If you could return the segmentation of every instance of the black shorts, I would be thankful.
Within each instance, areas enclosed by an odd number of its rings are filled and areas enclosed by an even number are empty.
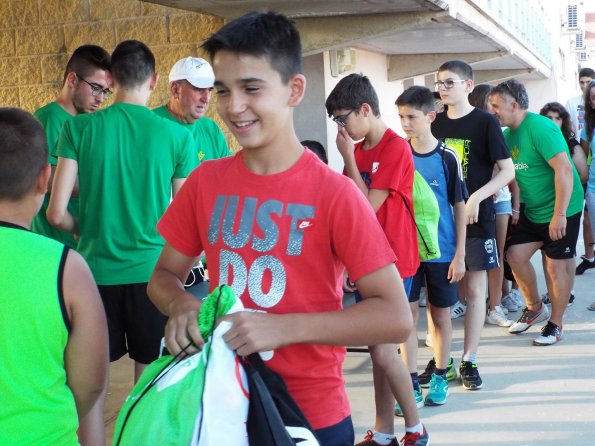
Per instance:
[[[465,259],[466,269],[469,271],[486,271],[500,267],[498,255],[496,238],[466,238],[466,254]]]
[[[562,239],[554,241],[549,237],[549,223],[535,223],[526,218],[524,208],[521,208],[519,219],[516,225],[512,225],[511,234],[507,241],[507,247],[515,245],[536,242],[543,242],[542,248],[548,258],[555,259],[569,259],[574,257],[576,253],[576,248],[580,227],[581,216],[582,212],[579,212],[567,218],[566,234]]]
[[[409,297],[409,302],[415,302],[419,300],[420,290],[424,283],[424,278],[426,287],[427,299],[431,305],[440,308],[446,308],[455,304],[458,299],[458,283],[451,284],[447,278],[450,262],[421,262],[420,266],[414,276]]]
[[[138,283],[134,284],[114,285],[102,285],[98,286],[105,309],[108,322],[110,361],[116,361],[128,352],[131,359],[140,363],[148,364],[159,357],[161,340],[164,335],[164,330],[167,319],[150,301],[146,291],[148,283]]]

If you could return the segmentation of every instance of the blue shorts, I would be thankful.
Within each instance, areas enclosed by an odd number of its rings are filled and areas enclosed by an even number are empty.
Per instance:
[[[466,254],[465,259],[466,269],[469,271],[485,271],[499,267],[499,261],[496,240],[495,238],[466,238]]]
[[[408,299],[411,293],[413,281],[414,276],[406,278],[403,278],[403,282],[406,294]],[[362,301],[362,297],[357,290],[356,290],[354,294],[355,299],[355,303],[361,302]]]
[[[512,215],[512,205],[511,200],[504,200],[506,201],[495,202],[494,205],[494,210],[496,215]]]
[[[320,446],[352,446],[355,442],[355,435],[351,415],[337,424],[324,428],[315,431],[320,443]]]
[[[426,286],[427,298],[431,305],[440,308],[446,308],[450,307],[456,303],[458,299],[458,283],[450,283],[447,277],[450,264],[450,262],[422,262],[415,276],[413,276],[411,291],[409,295],[409,302],[417,302],[419,299],[420,290],[424,283],[424,277]]]

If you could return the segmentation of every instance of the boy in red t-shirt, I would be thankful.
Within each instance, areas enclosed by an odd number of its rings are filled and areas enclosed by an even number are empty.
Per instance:
[[[218,112],[244,149],[233,157],[204,162],[191,174],[157,226],[166,242],[149,284],[149,295],[157,307],[169,317],[165,334],[168,350],[175,355],[192,339],[194,345],[188,353],[196,353],[203,344],[196,322],[201,303],[183,289],[185,279],[203,249],[208,259],[212,290],[219,284],[229,284],[249,311],[226,316],[233,325],[224,337],[229,347],[241,355],[269,351],[267,364],[283,376],[290,392],[316,431],[322,445],[353,445],[353,428],[341,370],[346,345],[362,345],[404,341],[413,325],[402,282],[394,265],[395,257],[369,205],[349,180],[331,170],[301,145],[294,131],[293,112],[304,96],[306,80],[301,73],[301,45],[297,29],[286,17],[271,12],[248,14],[227,24],[204,43],[203,47],[211,58],[215,74]],[[345,264],[365,299],[361,304],[342,309],[341,281]]]
[[[328,113],[338,125],[337,145],[345,164],[345,174],[353,180],[357,187],[370,203],[397,257],[396,266],[404,280],[405,288],[409,294],[413,277],[419,266],[417,239],[415,223],[407,208],[413,209],[412,194],[414,167],[410,145],[387,126],[380,116],[378,97],[368,78],[360,74],[351,74],[340,81],[326,99],[326,108]],[[399,445],[394,433],[394,395],[405,418],[406,435],[403,443],[422,446],[428,444],[429,436],[420,420],[417,409],[418,403],[414,397],[413,388],[408,370],[398,353],[395,344],[378,344],[369,346],[373,366],[376,409],[375,432],[367,436],[359,445]],[[362,140],[355,145],[352,140]],[[356,302],[360,298],[356,292]],[[352,271],[346,268],[351,276]]]

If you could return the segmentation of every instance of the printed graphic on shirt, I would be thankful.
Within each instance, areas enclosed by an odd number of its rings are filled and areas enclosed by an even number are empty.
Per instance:
[[[515,144],[510,150],[511,155],[513,162],[515,170],[528,170],[529,166],[526,163],[522,162],[518,162],[519,152],[518,146]]]
[[[276,200],[259,201],[258,198],[218,195],[212,212],[208,233],[208,244],[224,243],[225,248],[219,250],[219,260],[220,268],[219,283],[230,285],[236,295],[240,296],[247,290],[250,298],[258,307],[271,308],[279,303],[285,292],[287,281],[287,275],[283,261],[271,253],[282,253],[289,256],[301,256],[304,237],[314,226],[315,206],[296,203],[286,203]],[[247,246],[252,252],[263,253],[250,263],[242,254]],[[278,245],[286,240],[286,246]]]
[[[445,138],[445,144],[450,148],[456,150],[460,160],[464,179],[468,178],[467,177],[467,173],[469,160],[469,154],[470,150],[471,142],[470,140],[454,138]]]

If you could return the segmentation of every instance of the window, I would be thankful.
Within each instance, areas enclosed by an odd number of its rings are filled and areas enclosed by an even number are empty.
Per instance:
[[[572,5],[568,5],[567,10],[567,24],[568,28],[578,28],[578,18],[577,9],[578,9],[576,4]]]

